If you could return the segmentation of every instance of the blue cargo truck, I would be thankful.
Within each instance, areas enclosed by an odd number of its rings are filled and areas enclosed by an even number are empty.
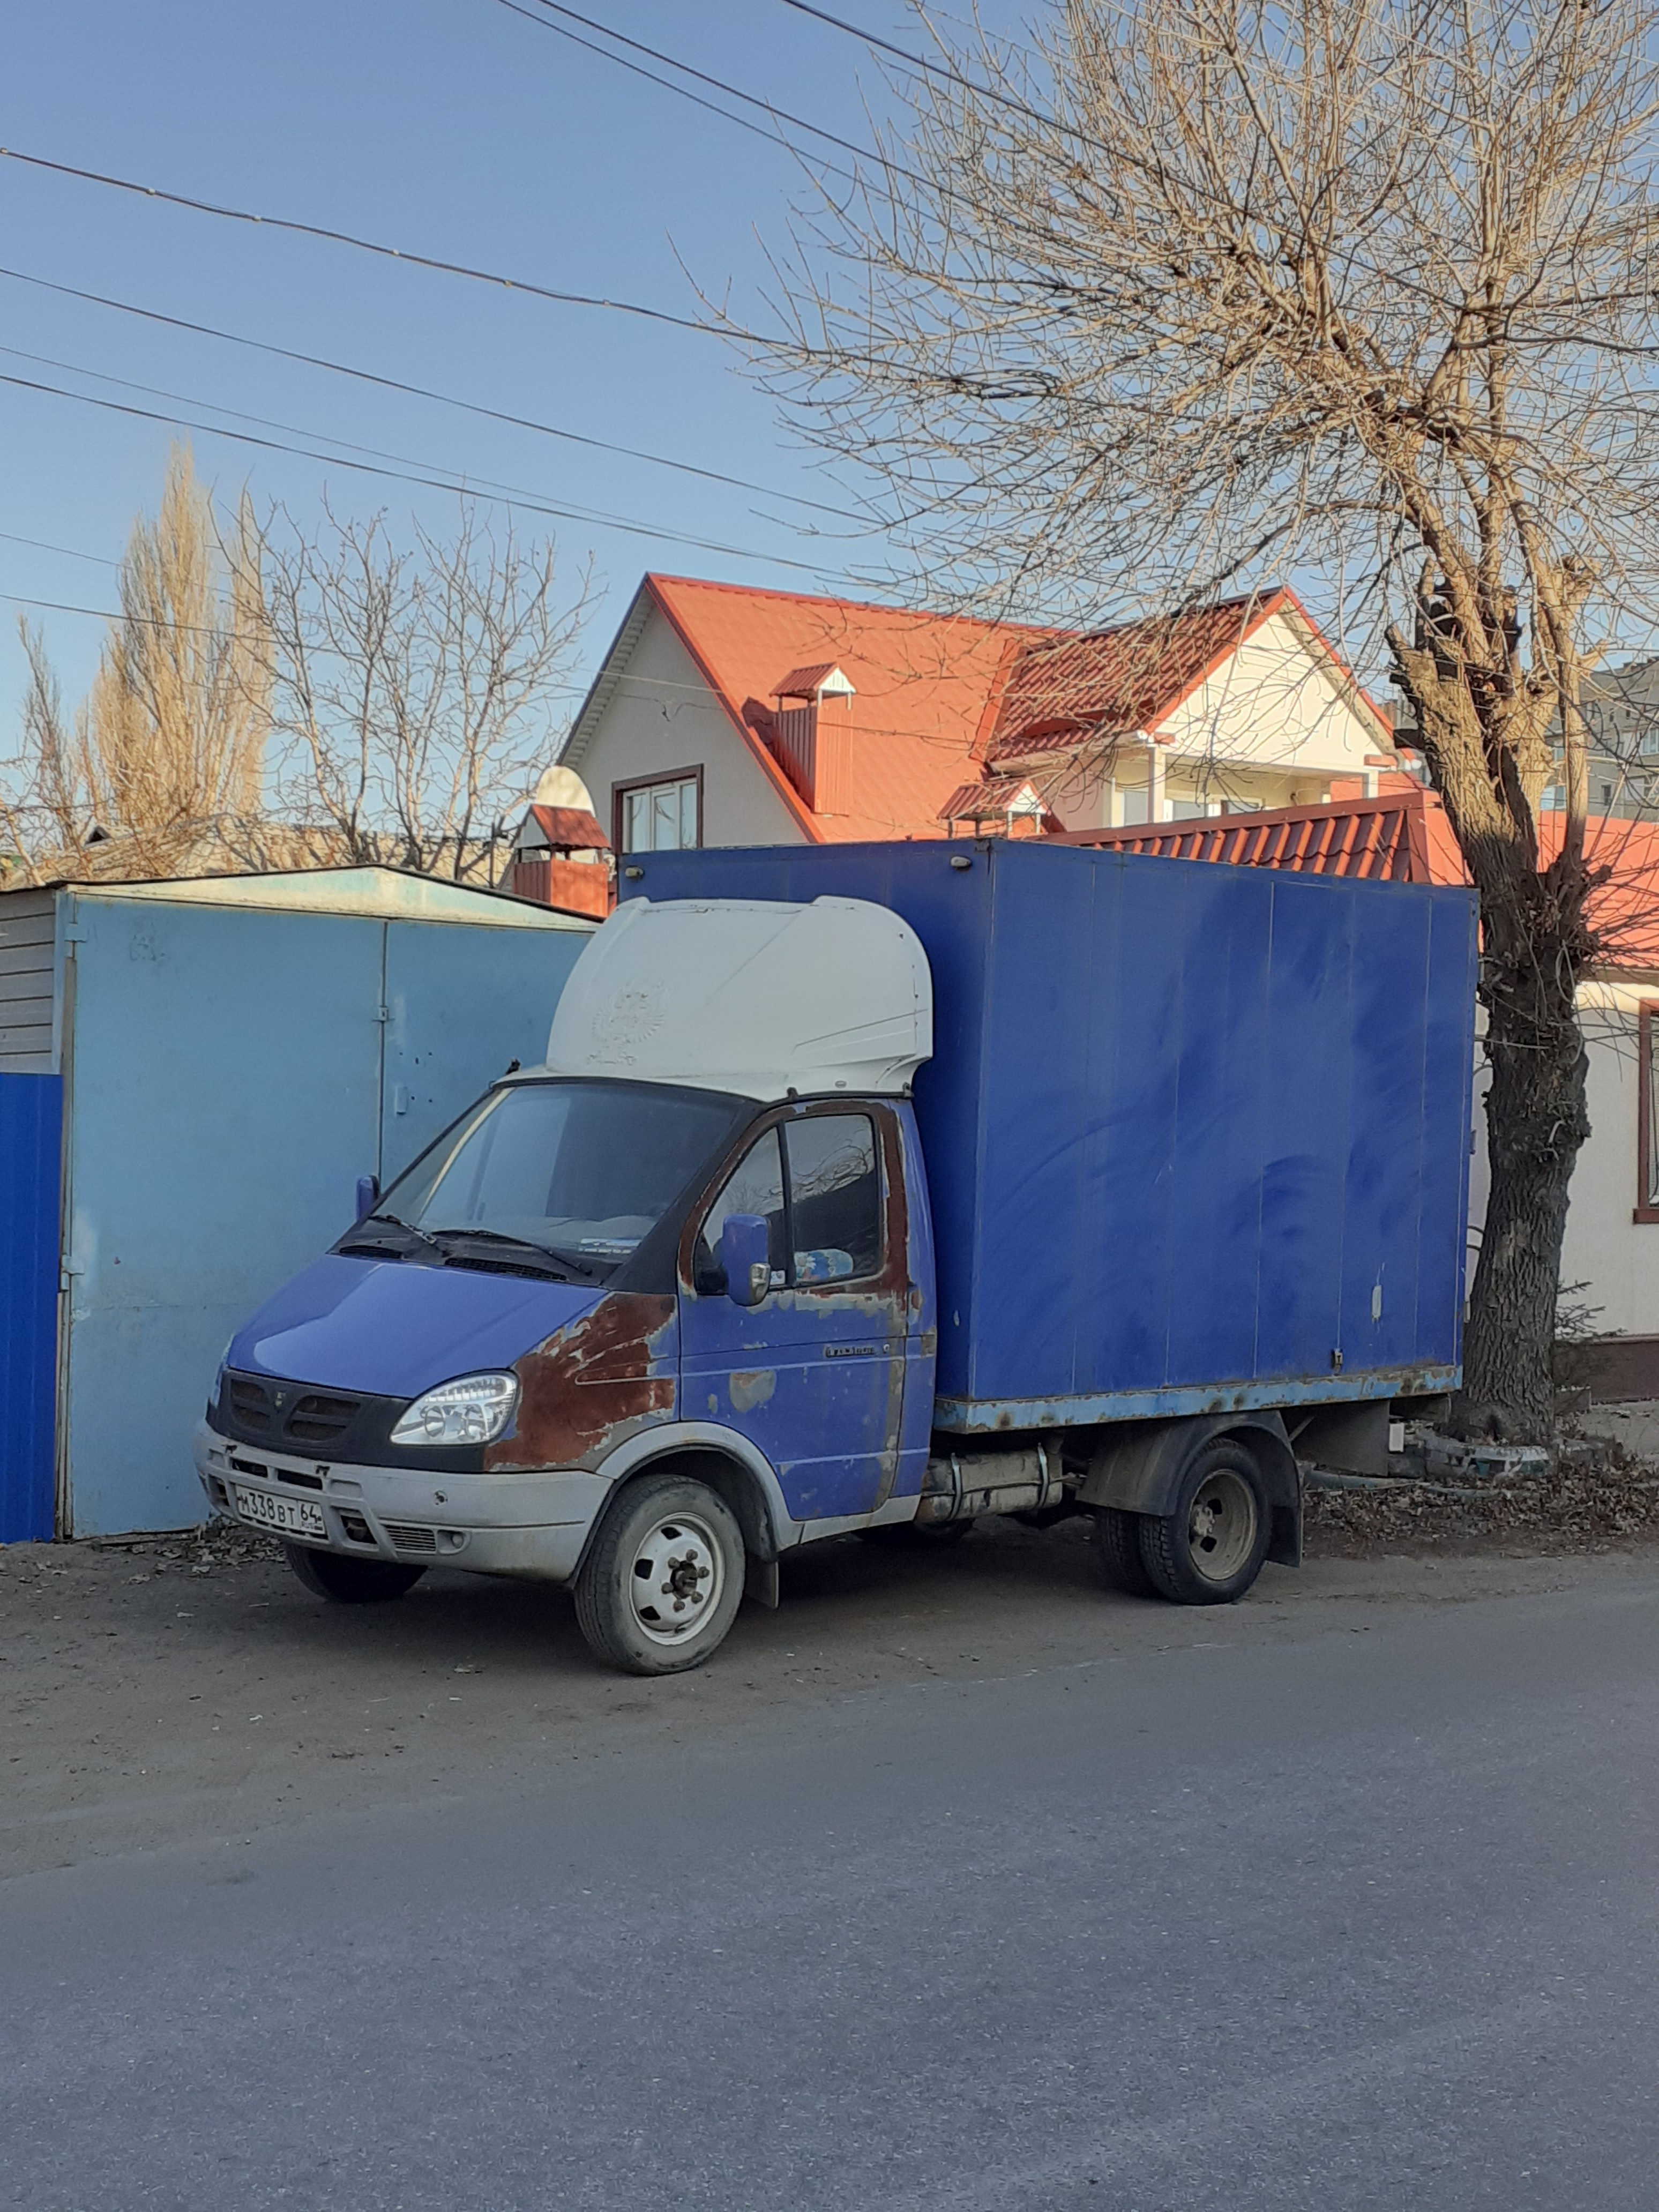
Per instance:
[[[1473,896],[1007,841],[634,854],[623,867],[624,901],[582,952],[554,1012],[546,1063],[500,1080],[383,1194],[367,1186],[354,1226],[233,1339],[198,1437],[198,1467],[213,1508],[277,1532],[301,1579],[320,1597],[356,1603],[397,1596],[433,1565],[569,1583],[588,1644],[611,1664],[646,1674],[694,1667],[720,1645],[744,1595],[775,1604],[782,1555],[828,1536],[946,1543],[981,1516],[1089,1515],[1103,1574],[1121,1589],[1190,1604],[1237,1600],[1267,1560],[1299,1560],[1303,1465],[1380,1470],[1390,1419],[1426,1407],[1459,1382],[1476,948]]]

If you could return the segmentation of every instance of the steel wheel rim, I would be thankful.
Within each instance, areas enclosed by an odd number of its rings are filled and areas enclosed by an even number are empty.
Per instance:
[[[1204,1580],[1218,1584],[1231,1581],[1248,1564],[1256,1540],[1259,1510],[1254,1489],[1243,1476],[1231,1469],[1222,1468],[1202,1481],[1189,1508],[1187,1545],[1194,1569]]]
[[[632,1617],[640,1632],[653,1644],[675,1645],[691,1638],[718,1610],[726,1574],[721,1549],[710,1526],[696,1514],[677,1513],[662,1516],[634,1545],[628,1578]]]

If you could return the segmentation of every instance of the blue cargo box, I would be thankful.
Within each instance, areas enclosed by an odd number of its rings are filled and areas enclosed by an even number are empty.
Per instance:
[[[927,948],[935,988],[935,1053],[915,1084],[939,1250],[938,1426],[959,1432],[1435,1393],[1459,1382],[1473,1077],[1476,913],[1471,891],[1334,879],[1000,839],[629,854],[623,896],[872,899],[903,915]]]

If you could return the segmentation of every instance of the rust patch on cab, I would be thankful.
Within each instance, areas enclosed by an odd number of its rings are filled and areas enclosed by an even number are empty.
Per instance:
[[[590,1467],[642,1426],[673,1417],[677,1392],[677,1305],[672,1294],[606,1293],[597,1306],[516,1362],[521,1393],[514,1435],[486,1448],[483,1464],[492,1469]]]

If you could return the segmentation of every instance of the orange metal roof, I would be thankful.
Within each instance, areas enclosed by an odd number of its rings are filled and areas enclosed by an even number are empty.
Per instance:
[[[1018,626],[653,574],[647,585],[753,750],[777,796],[813,842],[942,836],[940,803],[975,769],[974,749],[1009,642],[1045,635]],[[855,688],[849,722],[859,746],[860,813],[816,816],[806,807],[766,743],[779,669],[839,665]]]

